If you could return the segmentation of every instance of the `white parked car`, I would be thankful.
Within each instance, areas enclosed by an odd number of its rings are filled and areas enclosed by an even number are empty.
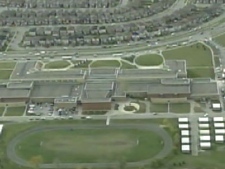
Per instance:
[[[91,116],[87,116],[84,118],[88,119],[92,119],[92,117]]]

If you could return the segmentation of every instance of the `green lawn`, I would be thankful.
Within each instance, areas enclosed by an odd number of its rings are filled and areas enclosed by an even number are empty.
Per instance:
[[[200,107],[196,107],[198,106],[194,107],[194,112],[196,113],[200,113],[204,112],[202,108]]]
[[[170,112],[177,113],[189,113],[190,111],[190,104],[188,103],[170,103]]]
[[[214,168],[219,169],[224,169],[224,158],[225,154],[224,147],[223,143],[218,149],[214,144],[212,150],[208,150],[203,152],[200,152],[198,156],[193,156],[189,154],[186,155],[179,153],[175,155],[172,155],[161,162],[165,165],[158,169],[164,169],[166,165],[167,168],[182,169],[186,168],[191,169],[210,169]],[[32,169],[25,167],[21,167],[12,162],[7,158],[5,153],[6,151],[7,143],[19,133],[33,127],[36,127],[46,125],[59,125],[72,124],[76,126],[78,124],[105,124],[105,120],[94,120],[90,121],[82,120],[65,120],[61,121],[40,121],[27,123],[23,123],[5,124],[4,128],[4,132],[2,134],[0,148],[0,158],[5,160],[1,162],[5,169]],[[116,120],[112,120],[112,122],[116,124],[144,124],[155,123],[162,124],[165,119],[146,119],[124,120]],[[173,123],[177,127],[177,119],[166,119],[166,121]],[[153,167],[149,167],[149,169],[156,169]],[[38,151],[36,154],[37,155],[41,154]],[[181,166],[179,165],[184,162],[184,165]],[[130,169],[129,166],[125,168]],[[149,150],[149,148],[146,149]]]
[[[2,116],[5,109],[5,107],[0,107],[0,116]]]
[[[91,67],[120,67],[121,65],[119,61],[117,60],[97,60],[93,62],[92,62],[90,66]]]
[[[134,65],[128,63],[122,60],[121,61],[122,64],[121,69],[135,69],[138,68]]]
[[[145,54],[147,55],[142,55],[137,57],[135,60],[136,64],[140,65],[141,66],[157,66],[163,63],[163,59],[162,56],[155,54]]]
[[[137,110],[134,106],[130,105],[126,105],[124,108],[124,110],[130,112],[128,111],[132,112],[130,111],[136,111]]]
[[[19,106],[15,107],[9,107],[8,106],[7,111],[5,115],[6,116],[22,116],[24,114],[25,108],[24,106]]]
[[[39,133],[34,134],[27,137],[18,144],[16,150],[18,155],[27,160],[29,160],[33,157],[38,155],[42,155],[44,163],[50,163],[59,158],[61,163],[70,162],[74,163],[77,162],[83,163],[94,162],[114,162],[119,161],[124,158],[126,158],[126,161],[139,161],[144,159],[148,159],[154,156],[162,149],[161,138],[156,134],[150,131],[144,130],[132,129],[112,129],[108,128],[108,129],[97,130],[93,129],[81,130],[77,129],[71,130],[67,130],[47,131]],[[137,139],[139,140],[139,144],[137,146]]]
[[[47,63],[44,68],[49,69],[60,69],[68,67],[70,64],[69,62],[64,60],[59,60],[61,61],[55,61]]]
[[[150,111],[152,112],[163,113],[168,112],[168,104],[157,104],[151,103],[150,106]]]
[[[202,78],[209,77],[213,79],[215,78],[214,69],[212,68],[195,68],[191,69],[187,69],[187,72],[188,78]]]
[[[2,61],[4,62],[0,62],[0,69],[8,69],[13,70],[16,64],[16,62],[6,62]]]
[[[146,113],[146,104],[141,102],[138,103],[140,107],[139,110],[138,110],[134,113]]]
[[[176,163],[176,166],[178,166],[178,162],[179,163],[185,162],[185,165],[183,167],[175,167],[178,169],[213,169],[211,168],[220,169],[224,169],[224,161],[225,151],[221,151],[225,148],[222,148],[222,150],[216,150],[214,147],[212,150],[208,150],[203,152],[200,152],[198,156],[187,155],[183,154],[178,154],[174,157],[167,161],[167,164],[164,164],[170,168],[176,168],[172,166],[174,166],[174,163]],[[224,147],[224,145],[220,146],[222,147]]]
[[[11,74],[13,70],[0,70],[0,79],[4,80],[5,79],[9,79]]]
[[[210,49],[200,43],[195,44],[190,46],[181,47],[176,49],[165,51],[163,53],[164,58],[168,60],[186,60],[187,62],[187,67],[198,66],[212,66],[212,55]]]
[[[215,42],[219,43],[220,45],[225,47],[225,34],[222,35],[212,39],[216,41]]]

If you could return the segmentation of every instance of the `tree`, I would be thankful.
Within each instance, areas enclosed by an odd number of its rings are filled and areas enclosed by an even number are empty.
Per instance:
[[[33,156],[30,160],[31,165],[32,163],[33,168],[38,169],[40,164],[43,162],[43,159],[41,155],[37,155],[39,156]]]
[[[152,160],[151,167],[155,169],[156,168],[161,168],[159,167],[163,166],[163,161],[159,159],[157,159],[153,161]]]
[[[178,148],[179,147],[180,139],[179,135],[180,134],[176,133],[173,138],[175,146]]]
[[[177,147],[174,147],[173,150],[172,150],[174,155],[178,155],[179,151]]]
[[[168,119],[163,119],[162,124],[163,125],[167,127],[172,134],[177,132],[177,130],[173,125]]]

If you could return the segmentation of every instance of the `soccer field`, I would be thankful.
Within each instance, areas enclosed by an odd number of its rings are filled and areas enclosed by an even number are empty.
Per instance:
[[[81,163],[112,162],[116,162],[124,159],[128,162],[132,162],[139,161],[151,158],[161,151],[163,147],[162,140],[158,135],[148,130],[128,129],[108,129],[79,129],[46,131],[38,133],[32,134],[24,138],[16,147],[16,151],[19,156],[29,161],[36,156],[42,156],[44,163],[51,163],[57,159],[62,163]]]

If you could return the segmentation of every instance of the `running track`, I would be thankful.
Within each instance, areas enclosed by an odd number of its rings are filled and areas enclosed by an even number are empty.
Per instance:
[[[166,157],[171,151],[173,147],[173,142],[170,136],[164,129],[159,127],[159,125],[155,124],[142,125],[126,124],[111,124],[110,126],[102,125],[96,125],[90,124],[80,125],[74,124],[76,125],[48,125],[34,128],[21,133],[11,140],[8,145],[7,150],[7,155],[9,159],[21,166],[32,167],[30,163],[23,159],[18,156],[17,155],[15,149],[16,145],[26,137],[31,134],[39,133],[40,132],[52,130],[66,130],[75,129],[73,130],[80,129],[130,129],[134,129],[149,130],[156,133],[162,138],[164,145],[163,149],[153,158],[147,160],[136,162],[127,162],[127,166],[132,167],[142,166],[150,163],[152,160],[159,159]],[[99,168],[103,168],[117,166],[120,164],[116,163],[64,163],[56,164],[52,163],[48,164],[42,164],[38,167],[45,169],[65,168],[76,168],[77,166]]]

